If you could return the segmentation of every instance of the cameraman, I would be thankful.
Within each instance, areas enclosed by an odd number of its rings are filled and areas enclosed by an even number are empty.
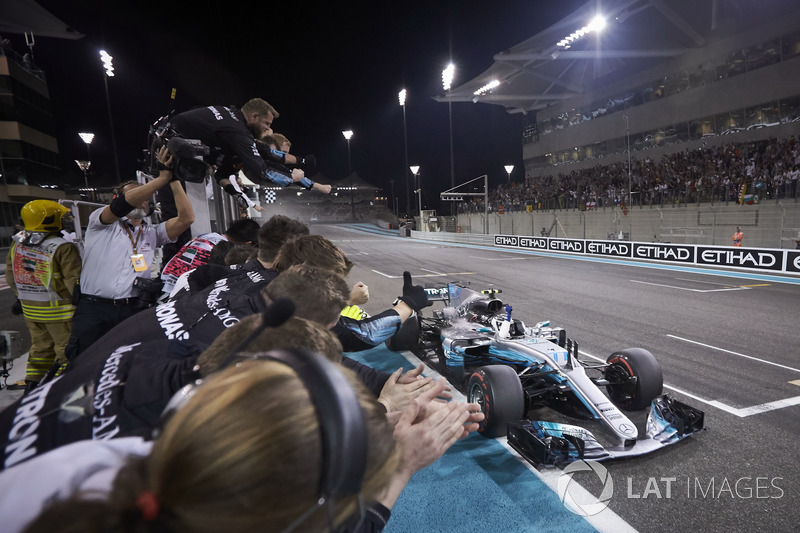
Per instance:
[[[328,194],[331,189],[329,185],[320,185],[307,178],[301,168],[281,169],[283,164],[299,167],[313,166],[315,162],[313,156],[302,158],[273,149],[256,141],[271,133],[272,121],[280,115],[269,103],[259,98],[254,98],[245,103],[240,110],[232,106],[211,106],[195,108],[168,118],[168,127],[179,137],[198,141],[209,148],[210,152],[204,159],[207,164],[218,168],[214,176],[226,192],[239,200],[241,196],[234,188],[229,179],[235,165],[241,163],[243,172],[254,184],[262,186],[288,186],[295,183],[309,190],[316,190]],[[169,189],[163,189],[158,195],[164,217],[174,216],[173,204]],[[167,246],[164,258],[169,259],[191,238],[185,233],[174,246]]]
[[[173,241],[194,222],[193,209],[179,181],[173,177],[171,167],[173,160],[165,146],[157,153],[160,171],[157,178],[143,185],[136,182],[128,182],[121,185],[110,204],[93,212],[90,216],[85,236],[85,245],[80,285],[81,295],[73,318],[71,335],[66,350],[67,357],[71,362],[84,350],[114,326],[148,305],[142,299],[148,291],[135,288],[140,277],[146,286],[152,277],[150,269],[156,248]],[[173,194],[177,210],[176,216],[154,226],[142,220],[148,215],[149,201],[154,193],[167,185]]]

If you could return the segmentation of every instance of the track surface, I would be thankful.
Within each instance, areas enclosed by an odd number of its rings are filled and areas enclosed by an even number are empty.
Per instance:
[[[800,432],[800,344],[797,339],[797,323],[800,316],[800,285],[714,275],[521,254],[487,247],[451,246],[396,237],[396,233],[367,227],[315,226],[312,231],[333,240],[356,264],[348,282],[364,281],[370,288],[371,300],[365,308],[372,313],[384,310],[401,291],[403,270],[411,271],[415,282],[434,285],[454,280],[469,281],[474,288],[501,288],[501,300],[512,305],[514,316],[529,324],[548,319],[567,330],[568,335],[579,342],[582,355],[603,360],[616,349],[637,346],[651,350],[662,365],[666,393],[705,411],[707,431],[649,456],[603,463],[615,484],[609,507],[634,528],[643,532],[692,530],[715,531],[796,531],[800,508],[800,468],[796,462],[795,442]],[[572,476],[592,494],[599,497],[603,488],[599,478],[590,472]]]

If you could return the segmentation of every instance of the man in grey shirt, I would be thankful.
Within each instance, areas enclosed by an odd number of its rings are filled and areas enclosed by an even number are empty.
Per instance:
[[[83,266],[80,283],[81,294],[73,319],[71,336],[66,349],[66,356],[71,361],[106,332],[142,308],[134,284],[137,278],[151,279],[150,266],[157,248],[173,241],[194,222],[194,212],[179,180],[174,179],[171,166],[173,160],[164,146],[158,155],[159,176],[144,185],[134,182],[123,183],[110,204],[90,214],[85,240]],[[143,220],[148,214],[148,202],[155,192],[167,185],[175,197],[177,215],[157,225],[151,225]]]

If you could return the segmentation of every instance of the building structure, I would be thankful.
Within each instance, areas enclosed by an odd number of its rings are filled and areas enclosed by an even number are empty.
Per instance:
[[[509,113],[526,115],[526,126],[522,134],[523,156],[527,179],[563,172],[566,164],[569,171],[614,163],[626,163],[629,153],[635,159],[699,147],[796,135],[800,127],[800,4],[787,0],[752,2],[709,0],[611,0],[600,3],[592,0],[573,13],[527,40],[494,56],[494,64],[479,76],[435,98],[439,101],[487,103],[505,107]]]

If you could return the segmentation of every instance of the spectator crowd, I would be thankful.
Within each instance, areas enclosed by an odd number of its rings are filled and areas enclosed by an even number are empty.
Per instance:
[[[773,138],[765,141],[728,143],[716,146],[665,154],[658,159],[648,157],[631,159],[630,175],[627,162],[616,163],[535,178],[529,176],[524,183],[502,184],[489,193],[489,212],[508,212],[532,210],[573,208],[582,209],[616,206],[627,201],[630,178],[632,204],[637,205],[658,205],[674,203],[717,202],[745,202],[745,195],[750,203],[768,199],[797,198],[800,173],[800,145],[794,135],[784,139]],[[477,198],[460,204],[459,209],[461,213],[484,212],[483,198]]]

